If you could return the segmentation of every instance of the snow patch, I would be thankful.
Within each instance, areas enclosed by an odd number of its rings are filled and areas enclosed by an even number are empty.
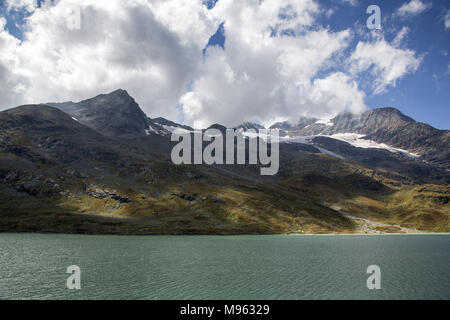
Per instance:
[[[420,156],[418,155],[399,148],[395,148],[387,145],[383,143],[378,143],[372,140],[362,139],[365,135],[352,133],[341,133],[337,134],[334,134],[328,137],[342,141],[346,142],[356,147],[363,148],[371,148],[384,149],[389,151],[393,153],[400,153],[409,157],[413,158],[417,158]]]
[[[265,129],[259,129],[263,131],[263,132],[247,131],[243,131],[242,129],[238,129],[237,132],[240,132],[243,136],[251,138],[258,138],[258,137],[262,140],[267,141],[269,138],[271,142],[273,140],[272,135],[271,135],[264,133],[264,130],[267,130]],[[287,137],[279,137],[279,141],[281,142],[285,142],[287,141],[282,141]],[[254,130],[256,129],[251,129]]]
[[[176,131],[177,134],[188,133],[192,132],[189,130],[178,127],[172,126],[162,125],[163,128],[168,131],[172,133]]]
[[[311,141],[316,137],[323,136],[346,142],[356,147],[363,148],[371,148],[382,149],[387,150],[393,153],[399,153],[403,155],[411,158],[416,159],[420,157],[420,155],[398,148],[392,147],[383,143],[378,143],[372,140],[362,139],[365,135],[352,133],[338,133],[340,134],[326,135],[302,136],[290,136],[280,137],[280,143],[300,143],[305,144],[312,145],[324,153],[343,159],[343,157],[336,154],[323,148],[320,148]]]
[[[149,127],[146,131],[145,129],[145,134],[148,135],[150,135],[151,132],[153,132],[157,134],[160,134],[160,132],[155,129],[150,125],[149,126]]]

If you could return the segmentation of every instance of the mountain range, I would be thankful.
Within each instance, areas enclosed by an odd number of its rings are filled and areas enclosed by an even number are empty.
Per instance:
[[[450,232],[449,184],[450,180],[450,130],[440,130],[414,120],[394,108],[373,109],[359,115],[344,113],[330,119],[299,118],[297,123],[275,123],[271,128],[280,130],[280,171],[276,176],[262,177],[256,165],[173,165],[169,157],[174,144],[169,138],[175,129],[193,132],[193,128],[162,118],[149,118],[126,91],[120,89],[79,102],[51,103],[21,106],[0,112],[0,232],[50,232],[103,234],[219,234],[401,232]],[[243,131],[262,129],[261,124],[245,122],[234,127]],[[226,129],[221,124],[215,124],[209,128]]]

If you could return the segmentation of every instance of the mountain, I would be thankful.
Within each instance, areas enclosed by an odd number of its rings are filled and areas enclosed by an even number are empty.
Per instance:
[[[436,183],[449,183],[448,174],[446,178],[445,170],[439,167],[433,166],[400,152],[393,152],[385,149],[373,148],[365,148],[357,147],[349,143],[344,141],[323,136],[318,136],[311,139],[314,146],[340,156],[344,158],[353,160],[364,165],[376,168],[389,170],[409,176],[416,184],[423,184],[431,182]]]
[[[220,131],[224,137],[226,134],[227,128],[224,126],[220,124],[214,123],[216,124],[213,124],[207,128],[206,129],[206,130],[213,129]]]
[[[254,130],[257,132],[261,129],[265,129],[265,127],[259,124],[252,122],[243,122],[243,123],[236,127],[234,128],[237,129],[242,129],[245,131],[250,130]]]
[[[195,130],[191,127],[184,125],[179,124],[169,120],[165,119],[161,117],[157,117],[159,118],[150,119],[153,123],[162,127],[168,131],[171,132],[177,129],[181,129],[189,131],[193,131]]]
[[[0,232],[50,232],[102,234],[186,234],[339,233],[368,232],[360,226],[362,219],[383,223],[369,232],[404,232],[408,229],[439,232],[450,231],[449,185],[448,154],[448,132],[417,122],[394,109],[375,109],[360,115],[343,114],[328,120],[301,118],[298,124],[281,123],[274,125],[285,133],[280,145],[280,170],[276,176],[260,176],[260,165],[173,165],[170,155],[174,142],[170,141],[171,132],[177,129],[192,132],[193,128],[162,118],[149,119],[124,89],[83,101],[20,106],[0,113]],[[245,130],[261,128],[258,124],[244,123],[236,128]],[[216,124],[209,127],[225,132],[226,126]]]
[[[300,117],[298,123],[295,125],[291,124],[287,121],[283,122],[279,122],[274,124],[269,128],[273,129],[280,129],[286,131],[296,131],[300,130],[317,122],[319,120],[315,118]]]
[[[90,99],[84,100],[77,103],[72,102],[58,103],[46,103],[49,105],[58,108],[72,117],[77,121],[95,130],[104,135],[112,137],[132,137],[145,135],[146,130],[148,130],[150,123],[146,115],[135,101],[125,90],[120,89],[108,94],[102,94]]]
[[[301,118],[298,125],[290,125],[286,123],[279,123],[272,126],[272,128],[277,128],[282,130],[284,134],[292,137],[297,136],[309,136],[326,135],[336,139],[335,135],[352,133],[361,135],[361,139],[374,141],[380,144],[385,144],[394,148],[402,149],[414,154],[418,154],[422,159],[446,169],[450,169],[450,130],[439,130],[429,125],[417,122],[411,118],[404,115],[398,110],[394,108],[380,108],[368,111],[360,115],[356,115],[349,113],[341,114],[330,120],[321,120]]]
[[[114,149],[115,142],[107,137],[90,128],[83,125],[77,121],[72,119],[69,115],[53,107],[45,105],[27,105],[7,110],[0,113],[0,127],[2,131],[1,147],[3,152],[11,153],[21,158],[32,162],[55,163],[61,163],[84,159],[95,159],[109,161],[115,158]]]

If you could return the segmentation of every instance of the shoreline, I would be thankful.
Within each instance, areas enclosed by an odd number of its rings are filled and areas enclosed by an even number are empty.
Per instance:
[[[6,232],[0,232],[0,235],[24,234],[35,235],[63,235],[70,236],[68,235],[91,236],[118,236],[122,237],[126,236],[135,237],[150,237],[173,236],[203,236],[208,237],[212,236],[219,237],[246,236],[384,236],[388,235],[399,236],[418,236],[441,235],[449,235],[450,237],[450,232],[431,232],[409,233],[295,233],[255,234],[246,234],[242,233],[236,234],[122,234],[90,233],[69,233],[47,232],[19,232],[10,231]]]

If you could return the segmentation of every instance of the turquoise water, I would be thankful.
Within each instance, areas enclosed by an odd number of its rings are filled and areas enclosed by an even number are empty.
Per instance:
[[[450,235],[391,235],[369,236],[360,235],[314,236],[151,236],[143,237],[121,236],[53,235],[25,234],[0,234],[0,299],[7,299],[450,299]],[[67,290],[66,285],[66,267],[77,264],[81,270],[81,290]],[[378,265],[381,269],[381,290],[368,290],[366,286],[367,275],[366,270],[369,265]]]

